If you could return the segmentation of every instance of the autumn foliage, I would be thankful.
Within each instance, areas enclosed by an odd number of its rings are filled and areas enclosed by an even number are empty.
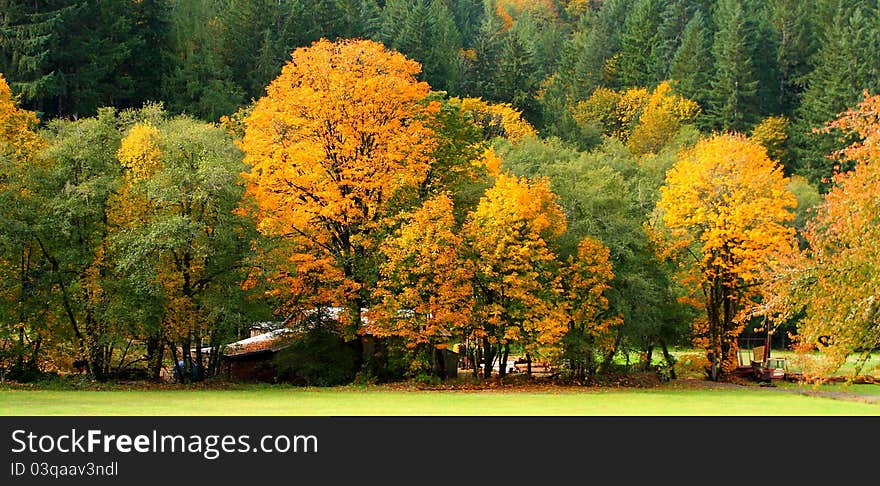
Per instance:
[[[438,104],[424,101],[430,87],[417,79],[419,64],[372,41],[341,41],[334,43],[324,40],[297,50],[278,78],[269,85],[266,96],[258,100],[246,121],[245,134],[241,144],[251,169],[248,174],[248,194],[255,199],[260,230],[265,234],[282,237],[290,242],[290,259],[310,266],[327,265],[330,275],[340,271],[345,279],[329,299],[348,306],[357,322],[363,299],[364,267],[367,255],[378,250],[377,234],[397,202],[408,197],[427,174],[436,140],[426,119],[438,110]]]
[[[681,263],[684,281],[700,296],[694,300],[706,309],[706,320],[695,327],[699,342],[707,349],[711,377],[715,378],[735,365],[736,337],[742,329],[742,317],[740,313],[755,293],[763,268],[779,254],[790,250],[794,231],[785,224],[793,218],[791,210],[797,202],[787,188],[787,181],[778,165],[768,157],[763,147],[742,135],[722,134],[702,140],[693,148],[684,152],[667,176],[658,205],[662,218],[662,247],[666,255],[674,258]]]
[[[497,356],[504,364],[511,344],[518,343],[533,353],[553,353],[566,329],[563,309],[557,302],[562,285],[556,269],[556,256],[549,245],[567,229],[565,217],[547,180],[530,180],[501,173],[483,197],[463,228],[463,234],[474,262],[475,284],[478,294],[474,312],[476,327],[473,336],[487,365]]]
[[[638,155],[658,152],[678,131],[685,124],[692,123],[700,113],[699,104],[674,93],[669,82],[663,82],[652,90],[645,88],[633,88],[621,91],[604,88],[597,88],[588,99],[580,102],[573,108],[573,117],[582,129],[593,127],[598,128],[604,135],[617,138],[627,143],[632,151]]]
[[[463,256],[462,237],[456,233],[452,199],[444,193],[429,200],[406,217],[406,222],[379,247],[385,260],[380,269],[380,278],[375,297],[378,301],[370,313],[370,330],[376,336],[400,336],[409,348],[424,348],[426,358],[434,359],[434,350],[444,348],[467,337],[471,322],[471,310],[473,306],[472,267]]]
[[[35,113],[19,108],[15,99],[4,77],[0,73],[0,152],[20,158],[34,155],[43,145],[42,140],[36,132],[38,121]]]
[[[596,363],[614,348],[614,328],[622,323],[622,317],[609,314],[609,302],[606,294],[610,288],[610,283],[614,276],[609,249],[599,241],[587,236],[578,245],[576,257],[570,257],[562,270],[562,295],[568,317],[568,330],[565,339],[567,345],[565,354],[574,375],[581,379],[596,372]]]
[[[771,304],[768,314],[782,322],[803,311],[803,318],[797,323],[801,350],[809,352],[819,349],[828,357],[827,361],[807,371],[814,374],[830,373],[838,369],[850,354],[856,353],[860,357],[855,372],[859,372],[872,351],[880,344],[880,267],[880,199],[880,95],[868,96],[865,100],[829,125],[855,137],[856,141],[835,155],[838,160],[856,162],[853,171],[838,173],[833,180],[834,186],[825,196],[803,234],[807,244],[804,250],[790,255],[772,267],[769,291]]]

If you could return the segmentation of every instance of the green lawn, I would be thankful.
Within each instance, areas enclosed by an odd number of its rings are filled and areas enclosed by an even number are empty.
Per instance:
[[[319,415],[332,416],[377,415],[595,415],[605,416],[628,415],[658,416],[663,415],[741,416],[776,415],[880,415],[879,401],[866,402],[805,395],[791,392],[816,390],[808,387],[797,388],[723,387],[689,386],[677,384],[647,389],[583,389],[561,388],[544,391],[427,391],[390,389],[378,387],[348,387],[327,389],[255,386],[237,390],[75,391],[0,389],[0,415]],[[850,393],[876,397],[876,391],[864,392],[848,387]]]

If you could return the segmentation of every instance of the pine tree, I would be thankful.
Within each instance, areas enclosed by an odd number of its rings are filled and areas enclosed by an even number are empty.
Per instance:
[[[491,8],[495,3],[487,0],[486,9],[486,14],[475,37],[473,46],[466,58],[466,67],[463,82],[463,91],[473,96],[493,99],[496,91],[494,78],[497,64],[500,58],[503,34],[503,27],[501,21]]]
[[[752,26],[753,30],[752,49],[751,56],[754,75],[757,82],[753,114],[755,123],[766,116],[775,115],[781,112],[780,99],[780,78],[778,60],[779,43],[775,32],[775,28],[770,18],[771,12],[768,4],[762,0],[744,0],[743,4],[744,10],[748,15],[748,21]]]
[[[339,16],[336,28],[336,32],[339,37],[346,38],[371,37],[378,26],[380,19],[381,12],[376,0],[336,0],[335,6]]]
[[[566,84],[565,92],[568,98],[574,102],[587,99],[597,86],[616,87],[617,65],[621,43],[619,33],[623,31],[626,15],[632,5],[632,0],[607,0],[598,12],[588,12],[580,18],[578,25],[562,54],[560,62],[559,79]]]
[[[815,57],[815,68],[806,78],[806,87],[793,131],[792,139],[795,146],[796,170],[827,191],[829,186],[826,179],[833,175],[835,162],[827,156],[843,146],[836,133],[826,134],[815,134],[812,130],[822,128],[839,113],[852,106],[861,98],[864,90],[875,92],[880,88],[880,19],[877,7],[871,2],[859,2],[854,9],[850,1],[840,0],[832,20],[823,30],[820,40],[820,48]]]
[[[710,84],[710,90],[708,94],[708,116],[714,128],[729,130],[746,131],[756,119],[758,80],[752,56],[754,49],[755,28],[743,4],[743,0],[721,0],[717,3],[713,21],[718,28],[714,36],[713,55],[715,62],[715,72]]]
[[[462,44],[469,47],[473,45],[485,15],[482,0],[450,0],[447,2],[450,11],[455,19],[456,24],[461,36]]]
[[[619,58],[620,43],[619,34],[623,29],[626,16],[634,0],[608,0],[603,2],[599,10],[586,10],[579,17],[574,31],[562,47],[557,72],[550,77],[543,87],[540,102],[544,126],[547,134],[558,136],[585,148],[595,142],[593,135],[584,138],[570,112],[570,107],[588,98],[598,86],[616,87],[617,62]]]
[[[209,0],[178,0],[172,5],[170,33],[172,68],[163,81],[163,88],[169,111],[180,113],[184,112],[209,120],[218,120],[221,116],[231,114],[246,101],[244,89],[233,80],[233,73],[221,55],[221,45],[220,24],[217,20],[217,5]]]
[[[775,41],[777,46],[776,55],[779,77],[778,91],[779,95],[778,105],[782,113],[790,114],[798,104],[803,91],[802,84],[803,79],[810,70],[810,59],[817,47],[810,15],[811,6],[798,0],[769,0],[768,5],[769,17],[774,30]]]
[[[682,42],[687,24],[699,8],[688,0],[672,0],[667,2],[660,15],[657,43],[654,47],[654,56],[655,60],[654,73],[655,78],[659,80],[666,80],[669,76],[670,67],[675,54]]]
[[[22,97],[22,106],[42,113],[55,107],[49,106],[52,99],[58,96],[61,91],[61,75],[53,69],[53,54],[59,47],[59,34],[62,30],[65,19],[72,7],[68,2],[37,2],[25,0],[1,0],[0,9],[3,13],[0,17],[0,48],[3,52],[1,68],[13,91]]]
[[[123,0],[109,0],[101,2],[62,0],[42,2],[22,2],[7,0],[1,6],[5,15],[0,15],[0,32],[3,54],[0,58],[0,67],[7,75],[27,106],[42,112],[49,117],[71,115],[77,117],[93,115],[100,106],[132,107],[159,96],[158,83],[167,64],[164,57],[165,26],[164,17],[167,6],[162,0],[135,2]]]
[[[659,30],[663,8],[663,3],[659,0],[638,0],[631,13],[627,16],[621,36],[621,46],[618,65],[618,74],[619,84],[625,87],[650,87],[661,81],[656,76],[659,53],[657,49],[660,43]]]
[[[697,11],[687,24],[684,31],[681,44],[676,51],[670,65],[668,78],[677,82],[675,89],[678,93],[687,98],[698,102],[705,108],[709,82],[712,76],[713,64],[709,34],[705,18],[701,12]]]
[[[533,96],[536,89],[538,80],[535,73],[538,68],[534,63],[532,54],[522,40],[512,33],[508,32],[503,39],[497,69],[494,100],[512,103],[515,108],[523,111],[526,118],[533,121],[537,115],[537,109],[533,104]]]
[[[423,71],[422,76],[434,89],[457,91],[460,77],[459,52],[461,48],[460,36],[453,17],[444,3],[440,0],[389,0],[382,14],[379,37],[386,45],[421,63]]]

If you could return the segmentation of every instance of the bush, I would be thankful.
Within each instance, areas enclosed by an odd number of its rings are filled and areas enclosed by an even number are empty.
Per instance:
[[[279,380],[310,386],[336,386],[350,383],[355,378],[357,358],[356,350],[352,349],[336,332],[322,328],[314,328],[293,339],[288,347],[278,352],[273,361]]]

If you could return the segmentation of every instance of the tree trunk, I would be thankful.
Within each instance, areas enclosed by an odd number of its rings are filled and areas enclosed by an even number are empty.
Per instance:
[[[435,372],[436,376],[442,380],[446,380],[447,376],[446,369],[446,365],[445,354],[444,350],[438,349],[435,346],[431,345],[434,357],[435,365]]]
[[[492,369],[496,351],[487,338],[483,338],[483,346],[484,350],[483,363],[484,365],[483,374],[486,379],[490,378],[492,373]]]
[[[507,372],[507,362],[509,354],[509,343],[505,343],[503,349],[500,354],[499,361],[499,376],[502,378],[506,376]]]
[[[623,330],[626,326],[619,326],[618,332],[611,350],[609,352],[605,357],[603,361],[597,370],[592,370],[590,374],[594,374],[594,372],[599,371],[603,371],[611,367],[614,358],[622,341],[623,334]],[[591,369],[593,367],[592,362],[590,365]]]
[[[180,364],[182,360],[178,359],[176,347],[172,341],[168,341],[168,346],[171,351],[173,363],[172,370],[173,370],[172,375],[181,383],[183,383],[185,378],[184,379],[185,372],[183,368]]]
[[[532,375],[532,360],[530,355],[531,354],[527,352],[525,356],[526,356],[527,371],[527,375],[530,376]]]
[[[477,378],[479,377],[479,365],[482,361],[482,355],[480,346],[475,343],[473,351],[473,357],[472,364],[474,377]]]
[[[643,371],[647,371],[651,369],[653,355],[653,351],[654,345],[653,341],[650,341],[646,349],[645,359],[642,365]]]
[[[188,334],[181,347],[181,357],[183,362],[182,373],[182,383],[189,383],[191,379],[193,367],[191,352],[191,338]]]
[[[675,359],[669,351],[665,340],[661,338],[660,341],[662,351],[668,368],[669,378],[673,380],[677,379],[675,368]]]
[[[161,377],[161,371],[164,352],[163,339],[158,335],[152,335],[147,338],[146,343],[147,352],[146,354],[148,370],[150,378],[155,381],[160,381]]]
[[[197,337],[195,345],[196,345],[196,361],[194,364],[194,381],[201,381],[203,378],[204,371],[203,373],[204,366],[203,363],[202,344],[201,339],[200,333]]]

